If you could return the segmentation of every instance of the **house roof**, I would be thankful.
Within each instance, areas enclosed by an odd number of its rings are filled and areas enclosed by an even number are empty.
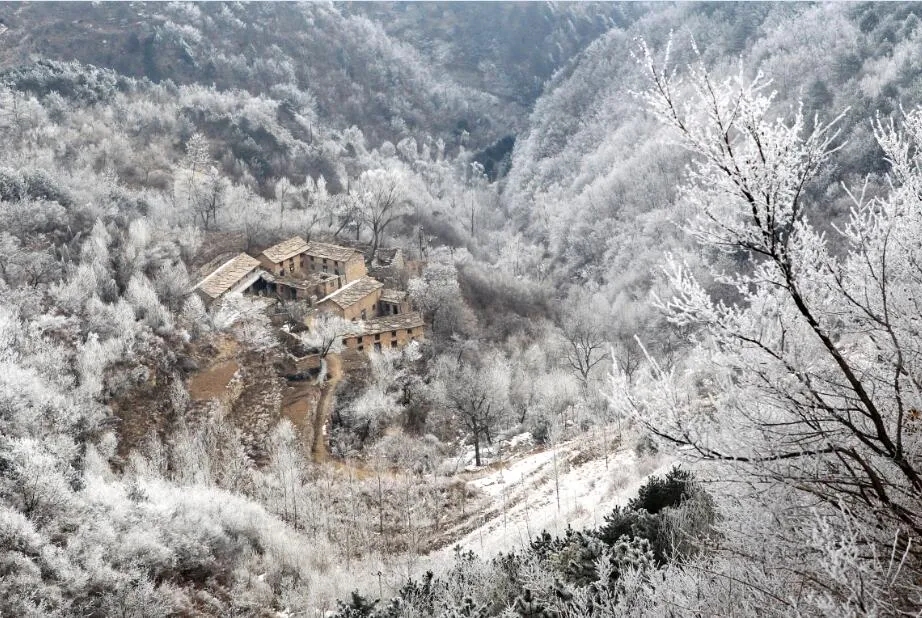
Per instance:
[[[245,253],[241,253],[223,264],[194,287],[200,290],[211,298],[217,298],[229,290],[260,265],[259,261]]]
[[[403,302],[406,298],[407,294],[405,291],[393,289],[385,288],[382,292],[380,299],[383,302],[387,302],[397,304]]]
[[[346,262],[350,261],[356,258],[360,258],[364,260],[364,255],[356,249],[349,247],[320,242],[312,241],[303,252],[308,255],[323,258]]]
[[[272,262],[277,264],[294,256],[306,252],[308,247],[308,243],[300,237],[296,236],[266,249],[261,253]]]
[[[391,331],[405,329],[410,329],[424,326],[424,322],[421,315],[417,312],[411,312],[377,318],[366,320],[362,323],[365,336]]]
[[[320,304],[329,301],[337,304],[340,308],[345,309],[353,305],[384,286],[382,283],[366,275],[347,284],[341,288],[317,302]]]

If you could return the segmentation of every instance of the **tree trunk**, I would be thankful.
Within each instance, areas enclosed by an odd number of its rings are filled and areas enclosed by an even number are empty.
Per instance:
[[[373,237],[372,241],[371,258],[373,264],[379,245],[380,232],[376,228],[372,228],[372,233]]]

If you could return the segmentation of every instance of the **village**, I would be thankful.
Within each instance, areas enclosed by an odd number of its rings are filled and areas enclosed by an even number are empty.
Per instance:
[[[368,353],[402,348],[411,342],[423,339],[425,326],[421,314],[412,308],[406,291],[388,287],[381,281],[369,274],[364,253],[356,248],[315,241],[308,242],[297,236],[267,248],[254,257],[244,251],[224,262],[197,284],[194,290],[208,306],[229,295],[238,294],[254,295],[303,305],[303,325],[309,332],[322,312],[333,315],[356,325],[342,336],[343,352]],[[372,270],[383,278],[394,280],[407,268],[401,249],[379,249],[370,259]]]
[[[211,309],[238,296],[255,300],[268,317],[284,352],[262,361],[240,353],[237,341],[228,341],[187,382],[192,400],[205,409],[217,403],[257,442],[268,432],[268,423],[280,415],[293,423],[307,456],[317,463],[329,459],[329,423],[341,381],[350,374],[360,381],[367,373],[371,354],[395,352],[424,339],[425,326],[422,314],[414,309],[405,288],[408,277],[419,272],[422,264],[406,260],[402,249],[379,249],[367,257],[363,246],[348,246],[304,239],[297,236],[271,246],[254,255],[242,251],[228,258],[228,253],[219,254],[200,269],[205,276],[191,290]],[[273,384],[281,384],[281,398],[274,412],[263,402],[272,400]]]

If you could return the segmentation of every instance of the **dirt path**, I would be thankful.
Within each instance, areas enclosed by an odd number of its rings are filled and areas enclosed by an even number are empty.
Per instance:
[[[342,368],[341,359],[338,354],[329,354],[326,358],[328,377],[322,388],[321,397],[315,410],[312,425],[312,434],[313,442],[310,449],[313,460],[318,463],[326,461],[329,456],[324,431],[324,427],[330,417],[333,399],[338,385],[342,377]]]
[[[240,367],[236,360],[230,359],[215,364],[205,370],[200,371],[189,378],[188,389],[190,396],[194,401],[217,400],[227,400],[228,387],[232,379],[237,373]]]

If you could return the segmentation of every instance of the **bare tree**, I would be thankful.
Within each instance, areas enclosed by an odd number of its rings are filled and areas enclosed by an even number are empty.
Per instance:
[[[355,188],[355,205],[357,216],[361,224],[367,227],[372,237],[372,257],[376,254],[386,228],[398,218],[406,214],[407,198],[403,180],[398,172],[380,169],[367,171],[361,175]]]
[[[306,240],[310,241],[315,229],[323,218],[330,215],[331,211],[335,206],[335,202],[326,189],[326,182],[322,176],[316,181],[308,177],[298,192],[297,199],[298,206],[303,209],[303,214],[298,223],[302,235]]]
[[[229,182],[221,176],[215,168],[211,168],[206,172],[201,174],[199,179],[194,181],[190,193],[193,212],[197,219],[201,221],[202,226],[207,230],[217,226],[217,214],[224,205]]]
[[[348,228],[353,227],[356,231],[357,238],[361,228],[359,221],[359,216],[356,196],[350,192],[335,195],[331,200],[328,212],[329,218],[329,226],[333,231],[333,237],[338,238],[341,233]]]
[[[279,214],[278,227],[281,228],[285,219],[285,213],[286,207],[297,203],[299,195],[296,189],[286,177],[282,177],[275,182],[273,189],[274,197],[279,207]]]
[[[508,384],[508,376],[499,362],[490,360],[477,364],[463,360],[448,363],[442,368],[446,403],[456,414],[462,426],[470,433],[475,451],[475,465],[479,467],[482,463],[481,447],[485,443],[491,445],[496,426],[507,408]]]
[[[590,298],[584,295],[578,295],[570,304],[570,310],[563,319],[562,330],[564,339],[563,354],[568,367],[580,378],[584,385],[588,384],[590,376],[595,368],[610,357],[610,345],[608,341],[608,331],[602,315],[602,308]]]

